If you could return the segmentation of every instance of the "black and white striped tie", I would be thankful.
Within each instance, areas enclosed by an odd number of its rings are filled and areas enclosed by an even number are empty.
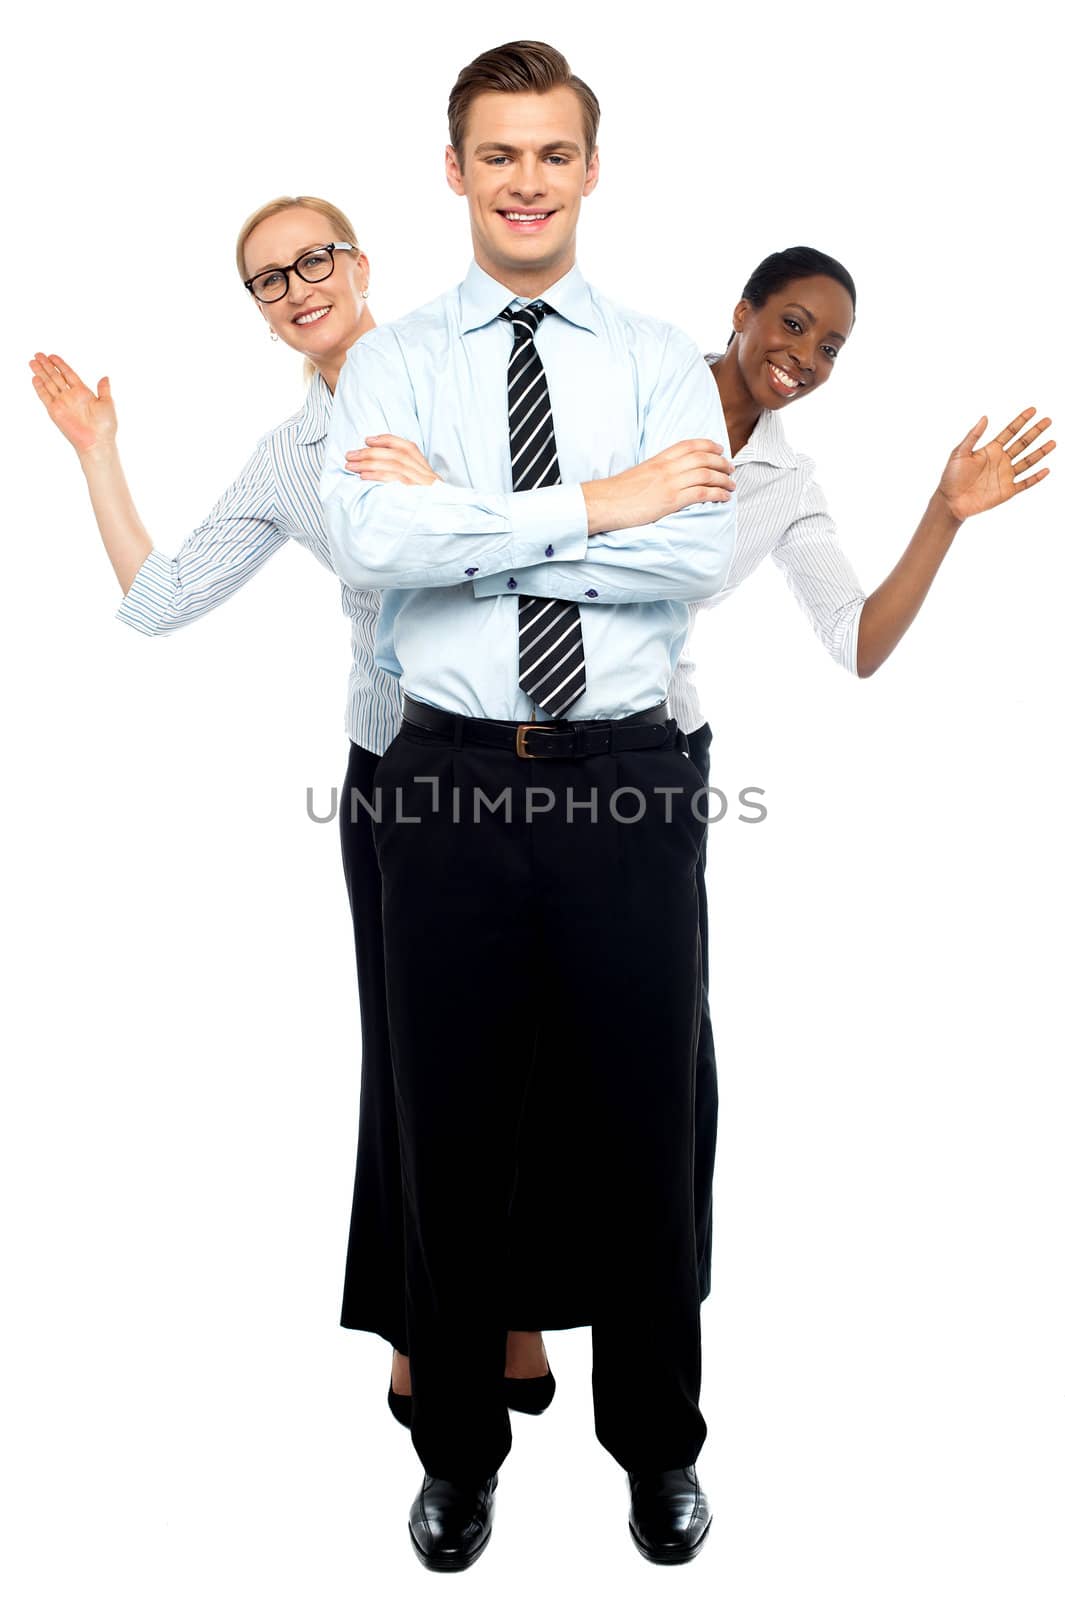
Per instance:
[[[513,490],[527,490],[561,482],[547,380],[533,337],[551,308],[538,301],[516,310],[505,309],[500,315],[513,325],[514,339],[508,369],[508,403]],[[519,685],[550,718],[558,718],[586,689],[584,650],[579,606],[575,602],[519,595]]]

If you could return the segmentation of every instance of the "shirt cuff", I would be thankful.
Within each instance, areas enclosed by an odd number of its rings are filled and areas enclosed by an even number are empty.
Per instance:
[[[861,600],[857,605],[846,632],[840,657],[841,663],[848,672],[854,676],[858,676],[858,641],[861,617],[866,597],[863,596]]]
[[[556,561],[577,561],[586,559],[588,547],[587,510],[581,486],[559,486],[514,495],[511,522],[512,566],[498,573],[482,577],[475,576],[475,571],[468,571],[475,597],[487,597],[516,592],[520,586],[519,575],[523,569]]]
[[[571,561],[584,559],[587,553],[588,530],[587,511],[582,488],[578,485],[557,485],[546,488],[513,494],[510,505],[511,539],[515,567],[533,566],[547,560]]]
[[[115,615],[117,619],[148,635],[158,632],[170,613],[175,586],[171,560],[153,548],[141,566]]]

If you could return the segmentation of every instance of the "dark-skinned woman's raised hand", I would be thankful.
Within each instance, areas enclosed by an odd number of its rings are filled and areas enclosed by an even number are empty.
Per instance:
[[[1031,469],[1056,447],[1052,438],[1033,450],[1029,448],[1044,434],[1052,421],[1048,416],[1028,428],[1037,408],[1028,407],[984,446],[977,448],[977,443],[988,425],[988,418],[983,416],[951,453],[936,492],[945,499],[952,516],[961,521],[1001,504],[1047,478],[1049,467],[1032,473]]]

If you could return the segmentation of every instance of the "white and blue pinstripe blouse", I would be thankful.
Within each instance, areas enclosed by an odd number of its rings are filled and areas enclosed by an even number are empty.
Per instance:
[[[789,587],[815,632],[836,662],[853,674],[857,669],[857,640],[861,611],[866,597],[855,572],[843,552],[822,491],[814,479],[814,463],[788,446],[779,413],[763,410],[746,445],[733,458],[737,505],[737,537],[733,561],[725,586],[711,598],[689,603],[689,632],[670,685],[670,708],[683,732],[692,732],[705,722],[694,680],[695,662],[691,651],[697,614],[721,603],[770,555],[784,574]],[[710,366],[719,357],[706,356]]]
[[[322,376],[314,374],[302,409],[263,436],[241,473],[171,560],[153,549],[138,572],[116,615],[145,635],[165,634],[193,621],[223,602],[247,581],[290,539],[303,546],[334,572],[318,490],[333,399]],[[378,667],[373,656],[381,594],[341,584],[342,609],[351,622],[352,663],[349,675],[346,723],[349,739],[379,755],[395,737],[401,720],[399,679]]]
[[[322,377],[313,377],[302,409],[263,437],[245,468],[172,560],[152,550],[118,610],[117,617],[146,635],[167,633],[197,619],[232,595],[291,537],[334,571],[318,489],[333,399]],[[691,603],[690,618],[723,600],[771,554],[813,628],[835,660],[851,673],[856,671],[857,636],[864,591],[839,545],[823,494],[813,478],[813,462],[790,449],[777,413],[763,412],[746,446],[734,458],[737,486],[737,541],[727,584],[713,599]],[[351,624],[352,655],[346,719],[348,736],[364,748],[381,754],[399,730],[401,699],[398,679],[377,666],[374,655],[380,592],[341,585],[342,607]],[[705,722],[695,685],[691,627],[669,689],[670,708],[684,732],[692,732]]]

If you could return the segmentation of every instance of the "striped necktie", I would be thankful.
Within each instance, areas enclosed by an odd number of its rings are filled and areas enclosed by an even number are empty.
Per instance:
[[[500,315],[513,325],[514,339],[508,367],[508,405],[513,489],[517,491],[555,485],[561,482],[546,374],[534,342],[535,333],[551,308],[538,300],[515,310],[505,309]],[[526,596],[519,596],[519,685],[550,719],[558,718],[586,689],[584,650],[579,606],[574,602]]]

